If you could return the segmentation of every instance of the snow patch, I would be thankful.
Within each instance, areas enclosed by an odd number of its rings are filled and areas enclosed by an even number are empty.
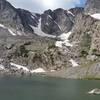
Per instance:
[[[42,68],[38,68],[36,69],[31,71],[31,73],[42,73],[47,72]]]
[[[47,26],[49,26],[49,23],[46,23]]]
[[[62,30],[59,24],[55,21],[54,21],[56,25],[57,25],[60,30]]]
[[[41,17],[39,21],[38,27],[35,27],[31,25],[29,26],[34,30],[35,34],[37,34],[39,36],[46,37],[55,38],[57,36],[47,34],[42,31],[41,28]]]
[[[16,34],[10,29],[7,30],[12,34],[10,35],[16,36]]]
[[[79,65],[77,62],[72,59],[70,60],[69,60],[72,64],[73,67],[78,67]]]
[[[51,72],[55,72],[57,70],[51,70]]]
[[[100,21],[100,13],[96,13],[92,15],[90,15],[90,16],[96,19],[99,19]]]
[[[68,10],[67,13],[72,14],[70,15],[75,16],[72,12]]]
[[[22,69],[27,72],[34,73],[42,73],[47,72],[42,68],[38,68],[34,70],[31,70],[24,66],[16,64],[11,62],[10,65],[15,67],[20,70],[21,69]]]
[[[63,42],[61,41],[56,41],[55,46],[61,48],[62,48],[63,44]]]
[[[23,69],[24,71],[29,72],[29,69],[25,67],[14,63],[11,63],[9,64],[19,69]]]
[[[6,27],[2,24],[0,24],[0,27],[4,28]]]
[[[17,34],[20,36],[22,36],[22,33],[19,31],[17,31]]]
[[[49,15],[48,14],[49,18],[54,19]]]
[[[0,70],[5,70],[5,67],[4,66],[0,64]]]
[[[58,27],[61,31],[62,30],[59,24],[55,21],[54,22]],[[49,18],[54,19],[49,15],[48,14]]]
[[[34,17],[37,17],[35,13],[32,13],[33,18]]]
[[[63,43],[64,46],[72,47],[73,46],[70,42],[69,44],[69,41],[65,40]]]
[[[72,34],[71,30],[70,32],[61,34],[62,35],[58,36],[61,40],[65,40],[70,41],[68,39],[71,34]]]
[[[58,26],[60,30],[62,30],[59,24],[55,21],[53,22]],[[54,19],[49,15],[48,14],[49,18]]]
[[[34,19],[35,19],[35,16],[31,15],[31,18]]]
[[[0,24],[0,27],[7,29],[11,35],[16,36],[16,34],[20,35],[21,37],[22,33],[19,31],[15,32],[17,33],[12,32],[15,30],[13,29],[9,29],[11,28],[6,27],[2,24]]]
[[[72,47],[73,45],[71,43],[70,44],[68,39],[69,37],[72,33],[71,31],[67,33],[64,33],[57,37],[61,39],[61,41],[56,41],[55,45],[58,47],[62,48],[64,46],[62,45]]]

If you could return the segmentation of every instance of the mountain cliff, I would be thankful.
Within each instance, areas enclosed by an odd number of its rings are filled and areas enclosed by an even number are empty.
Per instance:
[[[72,29],[74,17],[72,13],[69,13],[71,12],[60,8],[53,11],[49,10],[46,11],[42,14],[38,14],[27,11],[23,9],[17,9],[10,4],[10,3],[5,0],[0,0],[0,20],[1,28],[6,28],[4,29],[12,35],[18,35],[22,36],[20,35],[28,36],[33,35],[33,37],[35,33],[35,35],[39,35],[45,37],[45,36],[50,37],[49,35],[53,35],[57,36],[64,32],[67,32]]]

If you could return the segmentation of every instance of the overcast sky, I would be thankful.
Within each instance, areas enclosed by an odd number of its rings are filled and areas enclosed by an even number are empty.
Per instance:
[[[35,12],[39,13],[45,11],[43,10],[52,9],[53,10],[57,8],[62,8],[67,9],[78,6],[84,6],[85,0],[7,0],[15,6],[15,7],[19,8],[23,8],[29,10],[33,12]]]

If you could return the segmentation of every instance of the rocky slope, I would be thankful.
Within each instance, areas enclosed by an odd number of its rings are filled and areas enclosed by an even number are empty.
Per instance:
[[[66,60],[71,61],[70,59],[73,59],[78,65],[77,67],[73,66],[75,63],[71,62],[72,64],[73,67],[70,67],[66,69],[68,70],[64,70],[54,73],[48,75],[55,76],[61,76],[65,78],[73,78],[78,79],[76,78],[85,79],[89,79],[100,78],[100,59],[100,33],[100,15],[99,10],[100,10],[99,6],[100,4],[99,0],[91,1],[93,0],[87,0],[85,7],[85,10],[80,13],[77,14],[75,18],[75,22],[73,28],[72,28],[70,36],[69,35],[66,39],[62,41],[58,41],[59,45],[59,47],[65,49],[63,50],[67,50],[67,54],[69,58]],[[68,42],[68,38],[69,36],[69,41]],[[68,36],[66,35],[64,34],[64,36]],[[67,44],[70,43],[70,45]]]
[[[99,74],[100,70],[100,62],[100,33],[100,21],[99,10],[100,10],[98,6],[100,4],[99,0],[91,1],[93,0],[87,0],[86,3],[85,8],[78,8],[78,7],[67,10],[65,10],[61,8],[59,8],[53,11],[51,10],[44,11],[44,13],[42,14],[35,14],[31,12],[21,9],[17,9],[15,8],[9,3],[5,0],[0,0],[0,54],[0,67],[1,73],[5,73],[5,72],[9,74],[21,73],[21,74],[25,73],[42,72],[48,72],[44,74],[54,76],[58,76],[68,78],[100,78]],[[35,71],[33,70],[36,69]]]
[[[99,47],[100,43],[99,41],[100,39],[100,35],[99,37],[100,29],[100,21],[97,17],[96,19],[97,16],[95,15],[98,13],[94,12],[94,15],[96,16],[89,15],[83,12],[83,13],[78,14],[75,19],[75,23],[73,28],[72,31],[73,32],[70,38],[71,41],[75,41],[77,43],[77,47],[73,47],[74,50],[75,48],[75,52],[79,55],[77,56],[86,55],[84,56],[92,55],[99,56],[100,50],[100,45]],[[90,4],[89,0],[87,0],[86,4],[86,8],[88,4],[89,7],[91,7],[91,3]],[[97,1],[99,0],[96,0],[96,2],[93,2],[93,5],[97,4]],[[85,8],[85,12],[89,10],[88,9],[86,10]],[[91,1],[92,3],[92,0],[90,0]],[[94,10],[94,7],[93,8]],[[97,9],[98,11],[98,8]]]

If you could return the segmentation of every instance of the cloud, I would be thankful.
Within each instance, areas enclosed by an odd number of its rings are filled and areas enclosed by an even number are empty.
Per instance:
[[[83,4],[84,0],[7,0],[10,2],[16,7],[19,8],[23,8],[29,10],[33,12],[42,12],[47,9],[52,9],[61,8],[68,9],[72,7],[74,7],[78,5],[78,6]]]
[[[64,0],[67,2],[71,3],[75,2],[76,3],[80,3],[80,0]]]

